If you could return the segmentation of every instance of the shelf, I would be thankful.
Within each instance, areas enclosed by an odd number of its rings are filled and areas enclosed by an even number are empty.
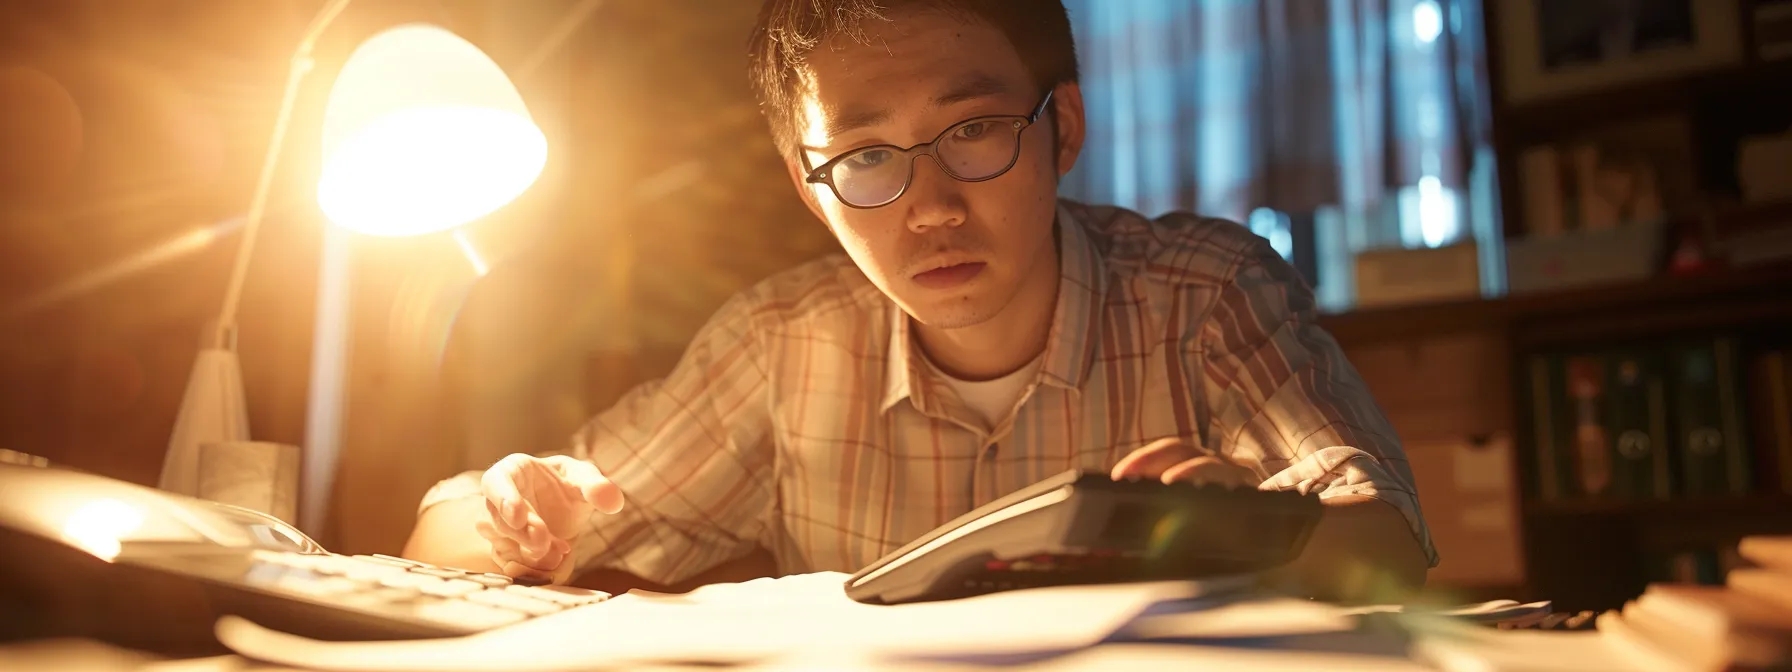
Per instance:
[[[1492,299],[1471,300],[1360,310],[1320,317],[1320,324],[1343,344],[1422,338],[1460,331],[1495,330],[1510,331],[1521,343],[1536,345],[1606,337],[1626,337],[1646,332],[1711,327],[1721,328],[1783,318],[1792,319],[1792,263],[1741,269],[1720,269],[1694,275],[1657,277],[1642,282],[1602,285]]]
[[[1588,128],[1609,124],[1618,118],[1634,119],[1685,111],[1704,100],[1754,94],[1773,95],[1781,93],[1767,84],[1792,80],[1792,60],[1742,64],[1696,73],[1601,89],[1501,109],[1496,112],[1495,122],[1503,142],[1521,145],[1570,135]]]
[[[1527,502],[1524,508],[1526,517],[1539,518],[1607,517],[1656,517],[1666,519],[1712,516],[1756,516],[1777,512],[1784,516],[1792,516],[1792,494],[1763,493],[1737,496],[1717,496],[1660,500],[1638,500],[1604,499],[1557,502]]]

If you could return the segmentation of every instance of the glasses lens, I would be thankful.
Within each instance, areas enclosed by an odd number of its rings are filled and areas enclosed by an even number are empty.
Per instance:
[[[1007,169],[1015,159],[1017,154],[1019,132],[1023,124],[1013,119],[995,119],[991,120],[974,120],[952,128],[936,145],[936,154],[941,160],[942,166],[959,179],[976,180],[989,178]]]
[[[880,205],[893,200],[902,190],[909,176],[909,165],[902,153],[887,147],[872,147],[843,156],[832,168],[832,177],[834,186],[842,200],[851,205],[865,207]]]

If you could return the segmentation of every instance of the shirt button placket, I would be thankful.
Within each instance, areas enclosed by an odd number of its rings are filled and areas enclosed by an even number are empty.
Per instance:
[[[998,440],[986,438],[976,456],[973,468],[973,489],[972,496],[973,506],[979,506],[988,499],[994,499],[987,494],[994,491],[994,459],[1000,448],[1000,444]]]

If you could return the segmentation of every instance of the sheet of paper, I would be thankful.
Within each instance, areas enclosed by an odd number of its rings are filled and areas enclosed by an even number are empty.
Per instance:
[[[849,652],[856,657],[896,654],[975,652],[980,654],[1072,649],[1097,643],[1154,603],[1193,598],[1216,589],[1216,584],[1175,582],[1059,587],[1000,593],[959,600],[894,606],[863,605],[844,596],[845,573],[828,572],[705,587],[681,596],[632,593],[598,604],[468,637],[408,642],[323,642],[272,631],[235,616],[219,620],[218,638],[234,651],[251,658],[298,667],[333,670],[534,671],[587,670],[646,661],[711,664],[764,662],[823,651]]]
[[[1128,636],[1146,640],[1182,640],[1267,638],[1351,631],[1357,626],[1357,619],[1342,609],[1321,603],[1289,598],[1270,598],[1219,604],[1210,608],[1196,608],[1188,611],[1145,616],[1126,626],[1125,632]]]
[[[1447,672],[1565,672],[1581,670],[1659,670],[1664,668],[1647,665],[1608,633],[1601,631],[1566,631],[1500,630],[1427,615],[1401,617],[1401,623],[1413,636],[1412,653],[1415,660]]]

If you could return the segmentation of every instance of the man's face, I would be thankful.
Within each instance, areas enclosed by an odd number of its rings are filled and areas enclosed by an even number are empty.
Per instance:
[[[790,173],[812,209],[826,222],[856,264],[880,289],[920,323],[945,330],[975,325],[997,317],[1023,288],[1057,280],[1052,234],[1058,177],[1072,165],[1081,139],[1081,99],[1073,84],[1056,90],[1052,107],[1059,112],[1059,156],[1054,160],[1053,124],[1046,114],[1019,134],[1019,156],[1007,172],[984,182],[963,182],[950,177],[929,157],[915,157],[909,186],[895,202],[861,210],[842,203],[826,185],[805,183],[806,168],[792,160]],[[798,107],[799,148],[813,168],[856,148],[885,144],[904,148],[931,141],[956,123],[984,115],[1029,115],[1045,95],[1004,35],[990,26],[929,10],[893,13],[891,22],[866,22],[867,40],[832,38],[810,53]]]

